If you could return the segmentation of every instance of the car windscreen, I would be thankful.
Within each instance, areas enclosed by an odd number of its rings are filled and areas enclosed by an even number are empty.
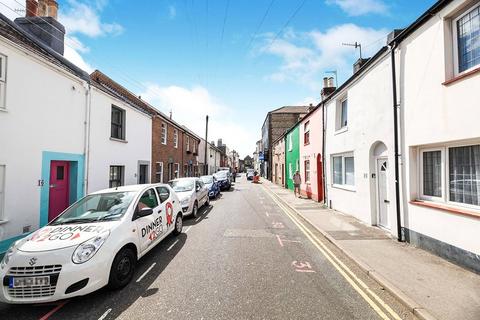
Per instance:
[[[227,172],[225,171],[219,171],[221,172],[217,172],[214,176],[218,179],[226,179],[227,177]]]
[[[206,184],[212,184],[213,182],[213,176],[203,176],[199,178]]]
[[[72,223],[84,223],[100,221],[118,220],[124,215],[134,198],[135,198],[136,192],[114,192],[110,193],[106,193],[89,195],[83,198],[69,208],[62,214],[49,224],[54,225]]]
[[[185,180],[174,180],[169,182],[170,186],[172,187],[174,191],[179,192],[192,191],[194,188],[194,181],[191,179],[187,179]]]

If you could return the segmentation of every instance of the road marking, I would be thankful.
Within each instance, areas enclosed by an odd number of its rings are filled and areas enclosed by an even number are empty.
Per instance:
[[[276,235],[276,237],[281,247],[284,247],[283,243],[279,235]]]
[[[283,223],[281,222],[272,222],[272,227],[278,229],[283,229],[284,227]]]
[[[178,239],[166,250],[169,251],[178,243],[179,239]]]
[[[186,233],[190,230],[192,226],[190,226],[186,228],[185,233]]]
[[[100,320],[104,320],[107,316],[112,310],[110,307],[108,310],[106,310],[104,314],[99,318],[97,319]]]
[[[317,237],[296,217],[292,215],[284,205],[277,200],[272,191],[265,191],[290,219],[305,235],[312,243],[327,259],[347,281],[382,318],[386,320],[389,318],[372,299],[365,293],[368,292],[378,304],[384,308],[395,320],[401,320],[397,313],[379,297],[340,260],[336,256],[333,252],[327,248],[323,242]]]
[[[51,316],[65,305],[68,301],[67,299],[59,304],[54,308],[46,314],[39,319],[40,320],[48,320],[50,317]]]
[[[141,281],[148,273],[149,272],[151,271],[156,264],[157,263],[153,263],[136,281],[137,283]]]
[[[265,213],[268,218],[270,216],[268,212],[266,211]]]

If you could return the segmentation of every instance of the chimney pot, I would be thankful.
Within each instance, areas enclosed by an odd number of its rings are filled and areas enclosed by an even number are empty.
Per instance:
[[[52,18],[57,19],[58,15],[58,4],[56,0],[48,0],[47,2],[47,6],[48,10],[47,15]]]
[[[26,0],[26,17],[33,17],[37,16],[38,8],[38,4],[37,0]]]
[[[329,78],[325,77],[323,79],[323,85],[324,89],[326,87],[328,87],[328,79]]]
[[[334,79],[333,77],[329,77],[327,81],[328,87],[334,87]]]
[[[48,9],[47,0],[38,0],[38,10],[37,15],[41,17],[45,17],[48,16]]]

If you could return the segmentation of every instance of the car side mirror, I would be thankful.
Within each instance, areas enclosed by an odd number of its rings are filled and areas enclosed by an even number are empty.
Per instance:
[[[135,216],[135,220],[139,218],[147,216],[153,214],[153,209],[148,207],[147,207],[136,211]]]
[[[200,189],[200,186],[196,186],[196,192],[200,191],[201,187]]]

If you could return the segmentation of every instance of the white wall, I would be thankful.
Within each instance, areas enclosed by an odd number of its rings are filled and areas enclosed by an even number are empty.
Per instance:
[[[109,187],[109,170],[111,165],[123,165],[125,169],[124,176],[124,185],[138,184],[138,173],[139,161],[149,162],[148,181],[150,181],[152,166],[151,162],[152,138],[152,120],[149,115],[112,96],[97,88],[92,86],[92,96],[90,134],[88,181],[88,193]],[[125,117],[126,132],[125,143],[111,138],[111,109],[112,105],[125,110]]]
[[[37,185],[41,177],[43,151],[80,154],[84,153],[84,127],[86,104],[86,92],[83,82],[66,72],[40,59],[0,37],[0,53],[7,57],[6,111],[0,109],[0,164],[6,165],[5,200],[4,210],[6,223],[0,224],[0,241],[20,235],[24,226],[31,226],[31,230],[37,229],[39,225],[41,188]]]
[[[409,229],[480,255],[480,241],[478,241],[478,230],[480,230],[480,208],[470,210],[479,213],[479,218],[470,217],[455,213],[410,204],[409,202],[419,198],[419,176],[418,147],[422,146],[426,147],[451,143],[471,143],[480,144],[480,110],[479,106],[480,96],[480,72],[447,85],[441,84],[453,77],[453,69],[451,19],[467,1],[454,1],[409,37],[402,42],[397,55],[401,62],[400,81],[404,137],[403,151],[405,155],[403,172],[405,182],[404,215],[404,224]],[[449,203],[449,207],[461,209],[460,205]]]
[[[396,220],[394,184],[393,129],[391,66],[388,53],[384,53],[367,71],[347,87],[327,102],[326,111],[326,170],[325,174],[326,178],[328,202],[332,204],[332,208],[354,216],[366,223],[375,225],[377,221],[376,180],[372,176],[376,171],[373,150],[379,141],[387,147],[386,155],[389,161],[389,169],[387,181],[389,198],[390,202],[388,212],[391,233],[396,235]],[[353,153],[355,170],[355,186],[343,188],[333,186],[333,179],[332,156],[343,153]],[[348,99],[348,130],[342,132],[336,130],[336,120],[337,104],[346,95]]]

